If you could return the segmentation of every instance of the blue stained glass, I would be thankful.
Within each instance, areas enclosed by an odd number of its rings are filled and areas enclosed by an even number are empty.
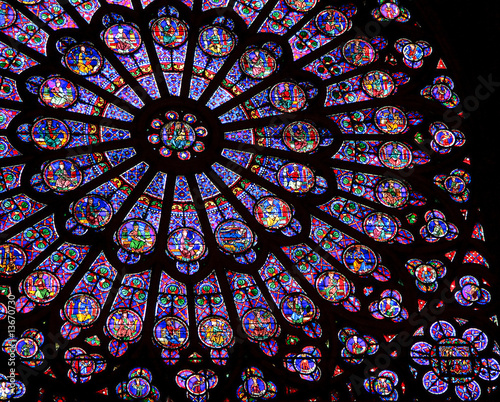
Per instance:
[[[223,149],[221,154],[228,159],[243,167],[248,168],[253,158],[253,154],[249,152],[247,152],[232,150],[225,148],[227,149]]]
[[[238,15],[244,19],[245,23],[249,26],[253,23],[258,16],[263,7],[267,4],[267,1],[238,0],[233,7],[235,11]]]
[[[122,174],[123,179],[133,186],[135,187],[139,182],[148,168],[147,164],[143,162],[142,162],[141,163]]]
[[[131,9],[133,9],[134,8],[132,4],[131,0],[105,0],[110,4],[115,4],[127,7]]]
[[[100,254],[93,262],[89,269],[89,273],[90,275],[82,279],[74,288],[73,293],[74,294],[86,293],[96,298],[101,306],[103,306],[109,296],[111,290],[112,290],[111,286],[117,275],[117,271],[109,262],[103,254]]]
[[[133,120],[133,116],[129,113],[113,104],[108,104],[105,109],[103,116],[104,117],[113,119],[121,121],[131,121]]]
[[[203,173],[204,174],[196,174],[196,178],[202,197],[204,200],[210,198],[211,198],[219,194],[219,190],[217,188],[213,183],[207,176],[207,175]]]
[[[124,202],[130,195],[133,189],[140,181],[147,170],[147,166],[144,162],[127,171],[118,177],[105,183],[88,194],[90,194],[99,196],[107,200],[111,203],[114,213],[118,212]]]
[[[13,118],[19,113],[21,113],[19,111],[5,108],[0,108],[0,129],[6,129],[10,123]]]
[[[16,150],[11,144],[6,137],[2,136],[0,136],[0,155],[2,158],[6,158],[21,155],[21,153]]]
[[[211,273],[208,277],[196,284],[195,291],[199,299],[198,298],[196,309],[196,318],[198,322],[211,315],[218,315],[227,319],[229,318],[220,288],[218,280],[215,274]]]
[[[253,144],[254,142],[253,134],[251,129],[245,129],[247,130],[236,131],[226,132],[224,133],[225,139],[233,141],[241,142],[242,143]]]
[[[3,99],[17,102],[22,101],[17,90],[17,85],[15,81],[11,79],[6,77],[0,76],[0,99]]]
[[[82,16],[87,23],[91,23],[90,22],[93,16],[101,6],[97,0],[70,0],[69,4]]]
[[[120,129],[116,129],[111,127],[107,127],[103,126],[100,133],[101,139],[102,142],[113,141],[121,140],[125,139],[130,138],[130,132],[127,130]]]
[[[163,173],[164,172],[159,172],[147,188],[145,192],[145,194],[146,194],[159,199],[163,199],[165,188],[167,178],[167,174]]]
[[[6,23],[2,23],[1,31],[13,39],[25,45],[41,54],[46,55],[46,46],[48,38],[48,34],[37,26],[34,22],[21,13],[15,10],[7,3],[2,2],[2,8],[7,16]]]
[[[314,19],[305,24],[301,30],[288,40],[293,52],[293,56],[295,60],[300,58],[332,41],[336,37],[341,35],[351,28],[352,22],[349,18],[353,16],[357,11],[355,5],[347,5],[336,8],[327,8],[317,13]]]
[[[227,275],[230,280],[231,289],[233,290],[233,294],[237,302],[236,306],[241,319],[248,309],[257,307],[264,308],[269,308],[267,303],[261,292],[257,288],[255,280],[249,274],[239,274],[228,271]]]
[[[46,296],[49,300],[54,298],[57,294],[66,284],[89,251],[88,247],[64,243],[44,261],[36,269],[37,278],[44,277],[42,273],[49,272],[56,276],[58,281],[58,286],[52,289],[56,295]],[[22,296],[15,307],[22,313],[27,313],[36,307],[32,297],[28,300],[27,296]],[[35,281],[35,285],[40,293],[43,291],[43,280],[41,285]],[[36,304],[43,304],[43,300],[39,300]]]
[[[231,187],[242,177],[223,166],[218,163],[215,163],[212,167],[212,168],[220,177],[228,187]]]
[[[495,338],[495,259],[490,255],[488,225],[483,226],[475,198],[482,182],[475,177],[477,161],[467,153],[477,117],[466,113],[472,101],[461,93],[463,82],[452,68],[457,60],[441,58],[438,40],[425,27],[436,25],[436,18],[399,0],[375,0],[331,4],[314,0],[182,0],[167,4],[158,0],[0,0],[0,329],[0,352],[19,363],[0,377],[0,399],[54,401],[82,400],[97,393],[97,399],[192,402],[322,401],[496,399],[500,349]],[[441,316],[426,325],[429,310]],[[12,311],[19,315],[12,334]],[[413,342],[404,345],[405,329]],[[373,365],[363,374],[362,364]]]
[[[35,5],[31,5],[28,1],[27,8],[51,28],[55,30],[65,28],[76,28],[77,26],[75,23],[56,0],[43,0],[41,4]]]
[[[233,97],[228,91],[222,88],[219,88],[214,94],[207,104],[207,105],[210,109],[214,109],[232,99]],[[201,92],[198,96],[198,97],[201,96]]]
[[[190,90],[190,98],[191,98],[196,100],[200,98],[205,88],[208,86],[209,82],[208,80],[201,77],[193,77]]]
[[[308,11],[314,8],[317,2],[313,1],[302,3],[305,5],[299,5],[301,2],[297,2],[282,0],[280,0],[276,5],[258,31],[274,33],[280,35],[284,35],[298,23],[304,16],[304,11]],[[294,6],[296,2],[298,6]]]
[[[217,0],[208,0],[210,1],[203,2],[203,3],[202,7],[204,11],[214,8],[222,7],[226,7],[229,0],[221,0],[223,1]]]
[[[12,165],[14,166],[9,166],[1,168],[0,172],[0,193],[9,190],[19,187],[20,183],[20,178],[25,165]]]
[[[272,253],[268,257],[264,265],[259,271],[259,273],[264,281],[266,281],[267,286],[276,304],[279,305],[283,299],[288,293],[304,292],[298,283],[285,269]],[[279,275],[283,273],[285,275]]]
[[[174,96],[180,96],[180,90],[182,79],[182,74],[180,73],[164,73],[165,77],[166,84],[171,95]]]
[[[17,245],[23,248],[26,255],[26,262],[29,263],[35,258],[59,237],[56,229],[54,225],[54,216],[49,216],[8,239],[7,242]]]
[[[188,226],[193,228],[200,232],[202,231],[198,215],[195,208],[194,208],[193,204],[188,203],[186,204],[174,204],[173,206],[169,231],[170,232],[178,228],[184,227]]]
[[[146,189],[143,195],[128,214],[126,219],[133,219],[135,218],[142,219],[152,224],[157,231],[161,215],[161,208],[164,191],[164,187],[166,184],[166,175],[160,171],[151,182]]]
[[[139,99],[137,94],[127,85],[117,71],[106,58],[104,58],[98,50],[92,45],[87,42],[77,44],[75,40],[69,37],[64,37],[58,43],[58,49],[64,56],[62,61],[63,65],[74,73],[85,77],[87,80],[112,93],[136,107],[141,107],[145,104]]]
[[[245,103],[244,106],[239,106],[242,112],[240,112],[241,119],[246,119],[247,115],[254,119],[278,115],[282,113],[290,113],[305,109],[308,107],[305,94],[301,86],[290,82],[280,82],[274,86],[263,91],[254,96]],[[232,109],[237,111],[238,109]],[[224,114],[221,118],[225,116]]]
[[[38,64],[36,61],[22,53],[0,41],[0,53],[2,56],[2,63],[0,66],[0,68],[18,74]]]
[[[200,36],[199,43],[195,51],[194,64],[193,69],[194,75],[191,82],[190,94],[190,98],[197,100],[199,99],[211,80],[221,68],[228,56],[234,48],[236,42],[236,38],[226,27],[232,24],[231,20],[226,20],[220,25],[207,26],[201,31]]]
[[[186,286],[180,282],[173,279],[164,272],[162,272],[162,277],[160,283],[159,294],[156,309],[156,315],[159,319],[167,315],[176,316],[188,323],[189,321],[188,308],[187,310]]]
[[[401,180],[385,178],[382,176],[356,172],[340,169],[333,169],[337,179],[337,183],[338,189],[383,205],[392,208],[403,208],[408,205],[424,205],[426,200],[422,195],[412,192],[408,184]]]
[[[179,202],[191,202],[193,201],[186,178],[183,176],[177,176],[176,179],[176,185],[175,190],[174,201]]]
[[[378,59],[378,55],[377,50],[381,50],[388,44],[384,38],[376,37],[369,41],[362,39],[354,39],[347,42],[345,44],[322,56],[306,66],[304,70],[312,72],[324,80],[332,77],[341,75],[357,69],[357,67],[371,63]]]
[[[139,274],[128,274],[124,276],[120,287],[111,307],[111,312],[108,316],[104,330],[113,340],[109,343],[110,352],[115,355],[120,356],[124,354],[128,348],[128,343],[137,341],[141,334],[143,329],[143,322],[145,315],[151,271],[146,271]]]
[[[382,71],[375,70],[363,75],[359,75],[342,82],[330,85],[327,89],[328,93],[325,102],[325,106],[333,106],[366,101],[375,98],[385,98],[394,93],[398,90],[398,85],[403,85],[409,81],[409,77],[403,74],[406,78],[399,81],[397,73],[392,74]],[[345,88],[349,88],[347,91]]]
[[[21,222],[28,217],[34,214],[45,207],[46,205],[36,202],[25,194],[21,194],[0,200],[0,217],[1,221],[0,230],[5,231],[11,227]]]
[[[219,117],[220,121],[223,123],[227,123],[237,121],[245,120],[248,118],[248,114],[242,106],[237,106]]]

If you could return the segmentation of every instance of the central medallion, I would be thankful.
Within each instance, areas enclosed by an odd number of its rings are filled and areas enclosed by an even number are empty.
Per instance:
[[[163,157],[169,158],[175,155],[181,160],[188,160],[192,157],[193,153],[199,153],[205,151],[205,146],[203,139],[207,136],[208,132],[206,128],[200,123],[195,115],[188,113],[180,113],[173,111],[168,111],[155,119],[150,123],[153,131],[148,138],[149,142],[155,146]]]
[[[196,135],[193,128],[188,124],[182,121],[175,120],[177,121],[172,121],[164,125],[161,129],[161,139],[167,148],[172,150],[179,151],[188,149],[192,146],[196,139]]]

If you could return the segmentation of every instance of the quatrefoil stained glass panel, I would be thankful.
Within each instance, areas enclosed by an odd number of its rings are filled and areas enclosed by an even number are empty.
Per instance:
[[[470,202],[471,162],[466,152],[467,127],[456,125],[459,100],[451,72],[431,36],[421,28],[409,5],[393,0],[354,2],[303,0],[19,0],[0,3],[0,322],[6,329],[1,352],[6,362],[0,377],[0,400],[59,401],[115,400],[168,401],[306,401],[445,399],[475,400],[493,392],[500,373],[499,345],[491,335],[498,322],[490,307],[494,304],[482,227]]]

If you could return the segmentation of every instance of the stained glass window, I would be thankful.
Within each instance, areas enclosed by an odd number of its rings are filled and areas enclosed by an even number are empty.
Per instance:
[[[342,1],[290,0],[69,0],[0,0],[0,319],[1,331],[0,400],[53,401],[264,401],[473,400],[494,398],[500,371],[495,292],[496,266],[485,247],[487,236],[476,205],[468,141],[474,130],[464,122],[468,109],[453,69],[414,3],[395,0]]]

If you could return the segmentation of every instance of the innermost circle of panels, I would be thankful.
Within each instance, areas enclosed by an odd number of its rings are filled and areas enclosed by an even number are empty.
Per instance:
[[[203,121],[193,114],[171,110],[161,112],[154,117],[150,123],[148,141],[152,144],[154,149],[164,158],[168,158],[174,155],[179,159],[184,161],[190,159],[199,153],[204,151],[206,147],[206,139],[208,132],[204,125]]]
[[[161,139],[165,146],[172,150],[178,151],[188,149],[195,142],[196,138],[196,133],[191,125],[182,121],[177,120],[166,123],[161,129]]]

